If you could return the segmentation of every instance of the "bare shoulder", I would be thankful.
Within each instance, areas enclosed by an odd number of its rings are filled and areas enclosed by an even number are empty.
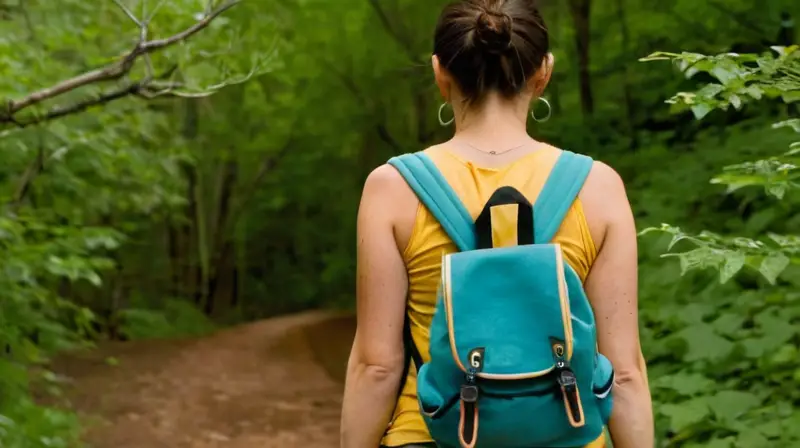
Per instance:
[[[361,203],[361,213],[370,214],[375,217],[380,216],[382,220],[388,221],[394,230],[394,235],[399,249],[404,249],[410,239],[419,205],[419,201],[398,170],[388,164],[384,164],[374,169],[368,176],[364,184]]]
[[[631,212],[623,179],[616,170],[607,164],[599,161],[595,161],[589,175],[579,196],[584,213],[592,236],[598,247],[602,246],[608,228],[617,221],[630,219]]]
[[[405,181],[400,173],[392,166],[388,164],[383,164],[372,170],[368,176],[364,184],[364,195],[390,195],[407,186]]]
[[[601,190],[604,196],[611,194],[619,194],[624,197],[626,195],[625,190],[624,181],[617,171],[605,163],[600,161],[594,161],[592,168],[586,182],[586,190],[593,191]]]

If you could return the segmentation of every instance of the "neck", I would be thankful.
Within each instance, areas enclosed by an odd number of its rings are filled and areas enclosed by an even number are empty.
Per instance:
[[[528,102],[521,99],[509,100],[504,99],[498,95],[490,95],[478,105],[467,107],[458,107],[454,108],[456,119],[456,137],[471,141],[489,143],[494,146],[505,146],[509,144],[518,144],[524,138],[528,138],[527,130]]]

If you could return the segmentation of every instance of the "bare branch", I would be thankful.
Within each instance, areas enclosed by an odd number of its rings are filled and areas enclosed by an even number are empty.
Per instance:
[[[99,69],[93,70],[63,81],[53,86],[42,89],[16,101],[10,101],[4,111],[0,111],[0,122],[20,124],[13,116],[19,111],[87,85],[121,78],[131,70],[135,61],[140,57],[183,41],[207,27],[213,20],[240,2],[242,0],[228,0],[215,10],[184,31],[163,39],[141,41],[120,60]],[[97,102],[91,100],[75,105],[81,110],[87,105],[101,104],[110,100]],[[116,93],[112,93],[112,99],[117,99]],[[23,125],[31,124],[38,121],[36,120]],[[146,24],[141,29],[146,29]],[[45,115],[50,116],[52,112]]]
[[[178,42],[185,40],[205,28],[217,17],[236,5],[242,0],[229,0],[217,9],[204,17],[194,25],[179,33],[168,38],[160,39],[146,42],[140,47],[141,54],[148,53],[166,47],[170,46]]]
[[[44,114],[36,116],[26,121],[15,121],[15,125],[19,127],[25,127],[46,122],[85,111],[93,107],[103,105],[110,102],[127,96],[136,95],[145,98],[152,98],[156,96],[155,93],[156,89],[171,89],[177,86],[173,84],[161,84],[150,79],[145,79],[138,82],[128,84],[122,87],[101,94],[95,97],[86,99],[67,106],[55,107]],[[178,66],[175,66],[157,78],[164,78],[169,76]]]
[[[128,17],[130,20],[134,22],[137,26],[141,27],[143,26],[141,21],[137,18],[129,8],[123,4],[121,0],[112,0]]]
[[[14,123],[19,127],[25,127],[49,121],[66,116],[82,112],[94,107],[134,94],[138,93],[142,87],[140,83],[134,83],[124,87],[102,94],[96,97],[87,99],[67,106],[54,108],[43,115],[39,115],[25,121],[18,121]]]

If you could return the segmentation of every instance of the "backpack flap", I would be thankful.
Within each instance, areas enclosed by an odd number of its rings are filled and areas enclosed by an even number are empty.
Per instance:
[[[476,353],[481,353],[481,370],[475,374],[480,378],[502,380],[532,379],[544,376],[554,371],[558,362],[570,362],[573,344],[571,320],[562,253],[559,245],[528,245],[452,254],[445,256],[442,269],[443,285],[442,291],[453,358],[459,368],[467,374]]]

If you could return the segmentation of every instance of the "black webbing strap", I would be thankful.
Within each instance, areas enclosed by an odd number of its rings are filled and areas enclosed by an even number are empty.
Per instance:
[[[414,342],[411,334],[410,319],[407,311],[404,319],[403,330],[404,360],[404,366],[395,403],[395,410],[410,373],[410,367],[413,362],[418,373],[423,363],[422,358]]]
[[[405,356],[404,357],[404,367],[399,389],[397,395],[398,400],[401,395],[410,373],[410,368],[412,361],[418,373],[423,363],[423,360],[415,344],[411,332],[409,312],[406,312],[403,327],[403,340]]]

